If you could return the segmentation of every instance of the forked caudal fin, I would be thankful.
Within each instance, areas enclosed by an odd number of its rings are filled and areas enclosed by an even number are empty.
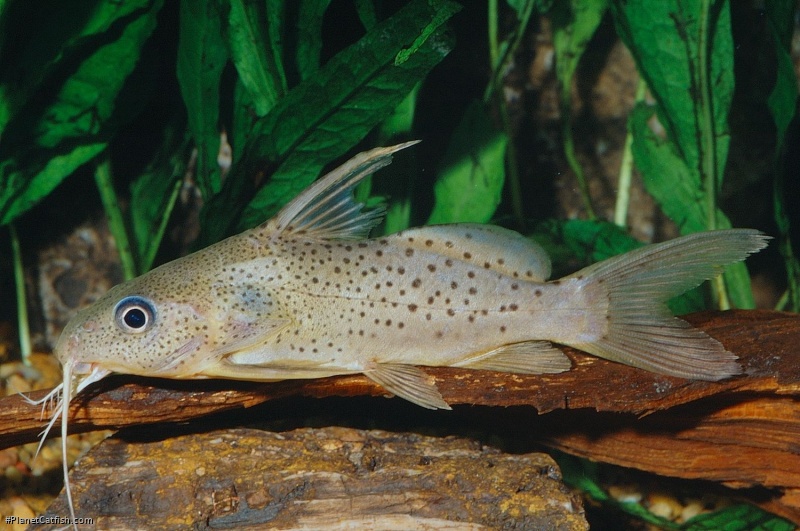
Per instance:
[[[588,267],[567,278],[574,279],[581,277],[586,289],[598,289],[598,304],[606,317],[605,330],[601,337],[571,345],[598,356],[662,374],[701,380],[719,380],[742,372],[736,356],[724,348],[719,342],[672,315],[665,304],[668,300],[721,273],[726,265],[743,260],[749,255],[765,247],[769,237],[753,229],[729,229],[692,234],[659,244],[648,246]]]

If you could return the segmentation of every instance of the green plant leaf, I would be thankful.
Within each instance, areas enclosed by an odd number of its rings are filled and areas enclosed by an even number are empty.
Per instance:
[[[55,33],[62,39],[60,49],[57,42],[47,40],[47,54],[39,55],[32,50],[28,52],[38,59],[44,68],[53,72],[45,87],[37,85],[41,80],[36,73],[27,79],[19,97],[10,100],[6,98],[10,81],[3,79],[0,94],[8,118],[14,116],[3,131],[0,150],[0,225],[8,223],[50,193],[64,178],[102,151],[119,122],[132,112],[133,105],[118,105],[117,97],[138,61],[142,46],[153,31],[162,0],[141,0],[122,7],[118,3],[109,1],[94,2],[92,11],[78,20],[68,15],[61,19],[49,12],[47,18],[65,26]],[[24,64],[34,70],[37,66],[18,61],[14,64]]]
[[[271,0],[265,4],[264,0],[231,0],[228,22],[228,35],[231,57],[243,85],[248,91],[257,116],[264,116],[285,93],[288,88],[281,57],[281,43],[279,31],[284,18],[284,6],[282,0]]]
[[[650,122],[654,117],[654,109],[644,104],[639,104],[630,115],[629,124],[633,138],[632,151],[647,190],[659,203],[665,214],[677,224],[682,234],[686,234],[705,230],[708,216],[698,173],[687,167],[683,158],[677,153],[673,143],[654,132]],[[731,302],[738,308],[753,308],[754,304],[749,275],[745,263],[737,263],[728,268],[724,276]],[[717,229],[731,228],[730,221],[721,210],[715,209]]]
[[[355,7],[359,18],[364,27],[368,30],[370,30],[378,23],[378,19],[375,7],[374,0],[354,0]]]
[[[150,0],[133,0],[129,2],[120,2],[113,0],[79,0],[72,2],[55,2],[47,5],[46,10],[37,2],[0,3],[0,28],[23,23],[27,30],[24,43],[15,42],[14,61],[5,61],[0,84],[0,133],[4,132],[7,125],[22,112],[30,112],[25,107],[33,96],[40,90],[44,80],[54,75],[58,76],[57,71],[74,61],[82,62],[88,52],[97,48],[99,43],[113,44],[113,35],[118,35],[119,30],[111,27],[116,24],[125,27],[137,20],[141,19],[142,11],[158,11],[161,3]],[[112,73],[110,83],[120,77],[124,72]],[[117,63],[111,61],[107,67],[117,67]],[[3,47],[7,33],[3,30]],[[96,94],[102,99],[103,90]],[[125,61],[120,67],[128,68]],[[100,61],[95,67],[102,65]]]
[[[616,1],[611,4],[618,33],[635,58],[638,69],[658,103],[658,116],[687,166],[705,177],[708,169],[703,160],[713,159],[717,164],[711,168],[717,187],[721,185],[729,141],[727,120],[734,89],[733,46],[728,2],[721,0],[685,3],[678,0],[651,2],[644,0],[632,0],[626,2]],[[711,5],[707,12],[703,10],[703,5]]]
[[[320,64],[320,55],[322,47],[322,26],[324,15],[330,4],[330,0],[300,0],[299,6],[296,63],[301,80],[307,79],[319,70]]]
[[[691,519],[679,528],[684,531],[715,531],[719,530],[732,531],[792,531],[796,529],[795,525],[779,517],[766,512],[754,506],[743,504],[739,504],[722,509],[712,513],[699,515]]]
[[[222,33],[222,18],[217,0],[182,0],[180,8],[180,22],[178,47],[177,74],[182,96],[188,112],[189,127],[198,151],[196,176],[198,186],[204,199],[209,200],[221,187],[220,173],[217,161],[220,144],[219,106],[220,102],[220,82],[223,70],[228,59],[228,53]]]
[[[717,207],[716,196],[721,185],[729,144],[727,120],[734,88],[733,69],[733,43],[731,33],[729,4],[723,0],[689,3],[672,0],[656,3],[634,0],[629,2],[613,2],[612,9],[619,34],[633,54],[640,72],[657,101],[658,122],[640,104],[631,116],[630,129],[634,138],[633,154],[648,189],[667,215],[677,223],[682,233],[730,227],[730,223]],[[754,304],[747,269],[742,263],[728,269],[723,280],[717,279],[713,285],[722,308],[731,303],[739,308],[752,308]],[[661,137],[652,131],[663,125],[666,135]]]
[[[371,183],[374,195],[386,197],[385,206],[385,217],[381,228],[384,234],[389,234],[403,230],[409,227],[411,222],[413,190],[416,182],[417,170],[416,157],[403,157],[382,170],[380,179]],[[418,82],[407,96],[379,126],[378,141],[380,145],[389,145],[410,138],[412,134],[414,118],[416,114],[417,98],[422,84]]]
[[[426,224],[437,224],[467,222],[485,223],[490,220],[500,202],[505,176],[505,155],[508,139],[503,133],[495,129],[482,102],[474,101],[466,110],[450,141],[447,151],[441,163],[434,189],[435,200],[433,210]]]
[[[233,229],[237,231],[254,226],[270,217],[284,204],[312,182],[326,164],[344,154],[393,111],[411,90],[451,49],[452,41],[441,27],[402,64],[396,65],[394,60],[399,51],[413,44],[428,25],[439,23],[443,12],[451,15],[459,10],[458,4],[445,0],[436,1],[414,0],[349,47],[338,54],[313,76],[291,90],[254,128],[241,160],[234,164],[221,193],[206,205],[202,218],[203,231],[198,245],[206,245],[218,240]],[[269,182],[259,190],[240,216],[236,205],[250,194],[253,175],[266,168],[275,168]]]
[[[172,120],[168,125],[165,132],[165,141],[153,160],[130,185],[131,203],[130,218],[136,256],[137,269],[139,274],[149,271],[152,267],[159,247],[162,241],[166,226],[177,199],[186,169],[186,162],[188,158],[188,138],[184,138],[183,130],[180,126],[184,124],[184,120]]]

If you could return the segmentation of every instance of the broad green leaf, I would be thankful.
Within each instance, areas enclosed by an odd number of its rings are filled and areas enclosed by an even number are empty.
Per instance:
[[[366,30],[371,30],[379,22],[375,8],[374,0],[354,0],[355,6],[360,20]]]
[[[659,105],[659,118],[687,166],[700,174],[704,184],[708,177],[712,177],[718,189],[721,184],[728,149],[729,139],[727,120],[734,89],[733,48],[728,1],[722,0],[711,0],[707,2],[683,2],[679,0],[666,0],[655,2],[644,0],[616,1],[611,4],[618,32],[636,60],[637,67]]]
[[[691,519],[679,528],[684,531],[715,531],[719,530],[732,531],[792,531],[796,529],[795,525],[779,517],[766,512],[754,506],[743,504],[728,507],[712,513],[699,515]]]
[[[503,133],[495,129],[482,102],[475,101],[468,108],[464,114],[450,141],[447,151],[441,163],[434,189],[435,201],[433,211],[425,224],[437,224],[467,222],[485,223],[490,220],[500,202],[505,178],[505,155],[508,139]]]
[[[87,143],[70,150],[66,154],[53,156],[46,161],[39,163],[27,165],[25,169],[21,169],[14,160],[3,162],[0,166],[0,225],[4,225],[10,222],[16,217],[30,208],[47,195],[66,177],[106,148],[107,143]],[[31,167],[36,168],[33,175],[26,170]]]
[[[14,61],[5,61],[0,80],[0,133],[4,132],[6,126],[22,112],[30,112],[25,107],[30,100],[41,88],[43,81],[54,75],[59,76],[56,71],[73,61],[81,62],[88,46],[92,51],[99,40],[119,34],[119,29],[111,29],[115,24],[124,28],[130,24],[129,17],[139,20],[141,11],[158,11],[161,3],[150,0],[134,0],[127,2],[119,2],[115,0],[78,0],[71,2],[50,2],[45,9],[38,2],[17,2],[12,5],[4,2],[0,5],[0,30],[9,25],[25,25],[26,33],[23,43],[16,42],[14,46]],[[109,67],[118,66],[111,60]],[[4,30],[2,39],[7,38]],[[111,75],[115,79],[120,75]]]
[[[105,148],[107,141],[120,121],[128,118],[135,106],[119,104],[117,99],[128,77],[138,63],[141,49],[155,26],[157,14],[162,4],[161,0],[137,3],[139,10],[129,11],[134,3],[122,10],[112,2],[99,2],[79,30],[87,32],[92,37],[68,36],[64,37],[75,47],[64,48],[58,56],[60,72],[48,80],[47,93],[32,99],[5,128],[0,143],[0,224],[8,223],[51,192],[62,180]],[[30,87],[31,91],[46,90],[42,87]]]
[[[415,0],[369,32],[360,40],[338,54],[313,76],[291,90],[255,127],[242,158],[231,170],[221,194],[206,205],[202,219],[203,231],[199,245],[205,245],[217,241],[232,229],[238,217],[237,231],[253,226],[268,218],[315,179],[326,164],[343,155],[392,112],[411,90],[451,49],[451,40],[439,29],[401,65],[395,65],[394,60],[399,51],[408,48],[431,23],[438,24],[443,12],[451,15],[459,10],[458,4],[444,0],[434,2]],[[270,181],[259,190],[240,217],[235,205],[250,194],[249,185],[255,172],[266,168],[274,168]]]
[[[386,197],[385,206],[385,215],[382,230],[386,235],[408,228],[411,222],[412,206],[412,196],[417,173],[415,157],[403,157],[382,170],[380,178],[372,184],[373,195]],[[414,118],[416,114],[417,98],[422,84],[418,82],[408,95],[379,126],[379,145],[388,145],[397,143],[410,137],[412,133]]]
[[[432,18],[423,26],[414,40],[407,46],[396,53],[394,63],[396,67],[407,61],[419,51],[435,35],[451,16],[460,10],[460,6],[440,0],[438,3],[440,8],[434,10]],[[437,2],[431,2],[431,7]]]
[[[650,118],[640,105],[631,118],[631,129],[634,140],[633,153],[649,191],[661,205],[665,213],[677,223],[683,234],[704,229],[729,227],[730,223],[717,207],[716,195],[721,185],[729,144],[727,120],[734,88],[733,69],[733,46],[728,2],[722,0],[688,3],[671,0],[653,3],[640,0],[626,2],[616,1],[612,4],[618,32],[635,57],[638,68],[656,99],[659,121],[666,129],[666,138],[660,140],[646,124]],[[718,294],[725,295],[738,307],[749,308],[754,304],[746,266],[738,263],[727,271],[724,283],[714,284]]]
[[[221,16],[217,0],[182,0],[180,6],[180,21],[177,66],[177,74],[182,96],[188,112],[189,127],[198,151],[196,177],[202,196],[207,200],[220,189],[221,183],[217,159],[220,143],[219,107],[220,101],[220,82],[222,73],[228,58],[228,54],[222,34]]]
[[[703,199],[699,175],[686,166],[685,160],[677,153],[673,143],[655,133],[650,123],[654,118],[654,109],[644,104],[637,106],[631,114],[629,124],[633,138],[632,151],[647,190],[657,201],[666,215],[676,223],[682,234],[686,234],[705,230],[708,217],[707,204]],[[754,303],[748,271],[744,263],[737,263],[728,268],[724,276],[731,302],[738,308],[754,308]],[[721,210],[715,209],[716,227],[722,229],[731,227],[730,221]]]
[[[706,230],[707,206],[704,197],[700,175],[688,166],[672,142],[653,131],[660,131],[654,108],[645,104],[638,104],[629,117],[629,125],[633,141],[632,150],[636,164],[641,172],[644,183],[648,191],[659,203],[665,214],[676,223],[683,234]],[[731,226],[726,217],[720,213],[720,228]]]
[[[330,3],[330,0],[300,0],[299,5],[296,63],[301,80],[307,79],[319,70],[320,64],[320,55],[322,47],[322,26],[324,15]]]
[[[231,0],[228,22],[228,35],[231,57],[243,85],[248,91],[257,115],[264,116],[284,94],[288,88],[281,57],[280,35],[272,35],[272,31],[279,28],[284,19],[283,2],[274,0],[265,5],[264,0]]]

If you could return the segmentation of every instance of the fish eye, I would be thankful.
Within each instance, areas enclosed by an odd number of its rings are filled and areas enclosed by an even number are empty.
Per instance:
[[[122,298],[115,308],[115,320],[120,329],[126,332],[133,333],[138,333],[143,332],[149,329],[155,317],[155,309],[153,303],[145,298],[136,296]]]

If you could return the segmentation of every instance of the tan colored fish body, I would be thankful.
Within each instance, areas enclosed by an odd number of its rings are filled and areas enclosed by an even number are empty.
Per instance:
[[[592,266],[562,279],[549,282],[550,262],[545,252],[535,243],[514,232],[490,226],[468,224],[418,228],[377,239],[367,239],[368,232],[380,219],[381,211],[364,212],[351,193],[361,179],[390,162],[392,154],[412,143],[362,153],[312,185],[268,222],[118,286],[70,321],[55,349],[64,369],[60,406],[63,436],[67,433],[67,406],[73,394],[112,372],[171,378],[226,378],[263,381],[362,373],[393,393],[427,408],[450,408],[419,366],[454,366],[522,373],[554,373],[570,369],[570,360],[550,342],[574,346],[592,354],[656,372],[715,381],[741,372],[734,356],[715,340],[670,315],[664,301],[718,274],[724,266],[766,246],[766,237],[754,230],[740,229],[696,234],[637,250]]]

